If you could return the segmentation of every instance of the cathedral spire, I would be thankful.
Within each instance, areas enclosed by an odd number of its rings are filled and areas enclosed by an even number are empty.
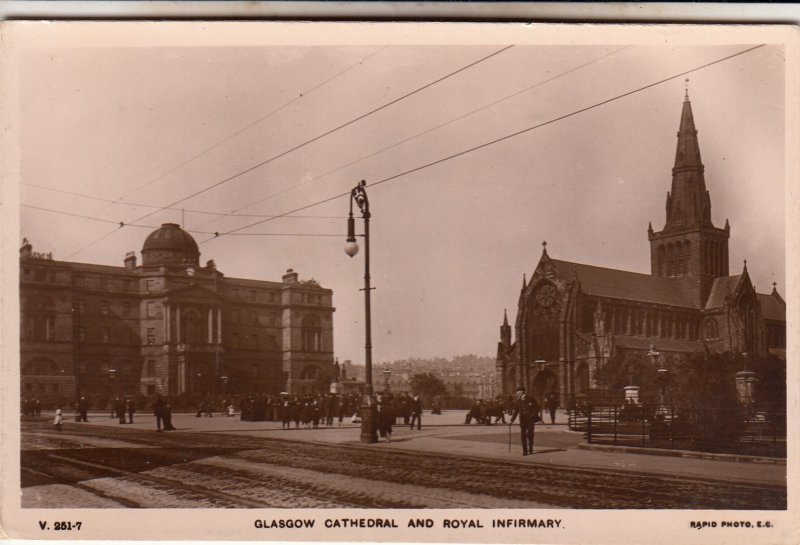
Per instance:
[[[674,166],[672,170],[672,185],[671,190],[668,194],[667,207],[666,229],[683,229],[704,226],[711,226],[710,203],[710,198],[705,185],[703,167],[692,109],[687,90],[684,99],[677,137],[677,143]]]

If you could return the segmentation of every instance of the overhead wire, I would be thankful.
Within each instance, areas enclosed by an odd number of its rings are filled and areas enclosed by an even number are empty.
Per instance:
[[[345,164],[334,169],[251,202],[230,211],[232,215],[239,216],[240,211],[251,207],[328,176],[402,145],[482,111],[548,83],[600,61],[631,46],[624,46],[609,53],[581,64],[530,86],[463,114],[409,137]],[[216,220],[212,219],[199,226],[201,227]]]
[[[478,145],[466,149],[404,171],[368,184],[368,187],[374,187],[431,167],[513,138],[518,136],[591,110],[673,80],[745,54],[760,48],[766,44],[760,44],[685,71],[670,76],[613,97],[570,112]],[[203,244],[219,237],[228,235],[292,214],[350,195],[350,190],[291,210],[283,214],[279,214],[272,218],[262,220],[225,232],[216,235],[199,243]]]
[[[20,206],[42,211],[84,219],[93,221],[118,225],[120,227],[133,227],[151,229],[158,229],[160,226],[121,222],[70,212],[27,204],[23,204]],[[341,234],[317,233],[234,233],[230,236],[281,236],[304,237],[342,237],[347,235]],[[191,234],[205,235],[218,235],[218,233],[193,229],[183,229]],[[344,215],[342,217],[336,219],[344,219]]]
[[[167,205],[161,208],[163,210],[191,199],[240,177],[284,156],[295,151],[391,106],[405,99],[433,86],[470,68],[500,54],[515,46],[511,44],[489,54],[418,88],[354,118],[322,133],[304,142],[234,174],[226,178]],[[82,247],[68,256],[70,258],[110,236],[116,231],[107,234]],[[134,223],[140,221],[155,214],[158,210],[133,220]]]
[[[125,205],[134,207],[151,208],[179,211],[205,215],[244,217],[256,217],[265,218],[272,217],[272,214],[254,214],[232,213],[219,212],[182,208],[164,208],[159,205],[140,203],[127,202],[123,203],[112,199],[108,199],[96,196],[44,186],[27,182],[22,182],[21,185],[35,188],[57,193],[64,194],[107,203]],[[302,216],[286,216],[290,217],[306,219],[341,219],[347,216],[324,216],[304,215]],[[113,223],[119,223],[112,220],[107,220]]]
[[[307,97],[311,94],[334,80],[365,62],[384,50],[390,46],[382,46],[357,62],[349,65],[332,76],[311,88],[301,92],[295,97],[237,130],[233,133],[198,152],[166,172],[161,174],[142,185],[129,192],[115,201],[121,203],[128,197],[175,172],[193,161],[232,139],[290,106],[302,98]]]

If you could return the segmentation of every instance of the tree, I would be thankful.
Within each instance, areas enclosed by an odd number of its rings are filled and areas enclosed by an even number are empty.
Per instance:
[[[437,376],[429,372],[424,373],[418,373],[413,375],[410,380],[410,388],[413,393],[419,394],[424,398],[430,400],[437,396],[443,395],[447,395],[447,388],[443,381]]]

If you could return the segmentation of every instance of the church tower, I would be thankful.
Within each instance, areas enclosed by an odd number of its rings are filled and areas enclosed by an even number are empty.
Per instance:
[[[697,307],[703,307],[715,278],[728,276],[728,243],[730,228],[727,219],[724,228],[717,228],[712,224],[710,196],[705,184],[704,173],[688,90],[683,103],[674,167],[672,171],[672,184],[666,200],[666,222],[662,231],[654,232],[651,224],[647,230],[651,248],[651,275],[676,278]]]

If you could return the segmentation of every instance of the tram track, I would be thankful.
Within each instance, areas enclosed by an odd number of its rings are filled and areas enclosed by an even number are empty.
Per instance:
[[[153,506],[146,497],[124,496],[124,486],[153,489],[174,499],[174,506],[197,507],[262,507],[425,508],[538,506],[586,508],[779,509],[786,507],[786,488],[609,471],[406,451],[382,445],[379,449],[354,444],[340,445],[324,443],[204,432],[155,434],[148,430],[80,427],[80,435],[54,437],[43,427],[29,426],[23,451],[23,487],[40,484],[46,474],[52,482],[78,486],[86,492],[97,488],[96,479],[117,480],[121,487],[118,495],[106,480],[99,492],[129,507]],[[131,446],[112,449],[97,447],[111,441]],[[69,449],[71,442],[80,440],[80,448]]]

